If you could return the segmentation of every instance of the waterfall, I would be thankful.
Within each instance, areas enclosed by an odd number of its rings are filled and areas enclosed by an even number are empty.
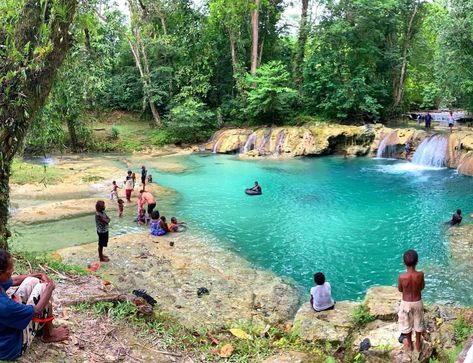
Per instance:
[[[425,139],[418,147],[413,156],[412,161],[413,164],[429,166],[438,167],[445,167],[447,164],[447,154],[448,140],[446,137],[439,135],[434,135],[430,137]]]
[[[278,135],[277,137],[275,146],[273,154],[276,155],[280,155],[281,151],[281,147],[285,139],[285,134],[284,130],[281,130]]]
[[[218,137],[213,146],[212,153],[217,153],[218,149],[217,149],[220,142],[221,142],[222,138]]]
[[[243,148],[243,153],[247,153],[249,151],[253,150],[255,146],[256,140],[256,134],[254,131],[248,138]]]
[[[270,128],[264,135],[260,147],[259,146],[258,151],[259,155],[264,155],[266,152],[266,146],[268,145],[271,135],[272,130]]]
[[[376,157],[379,158],[395,158],[397,149],[397,144],[399,143],[399,139],[397,133],[397,131],[393,131],[388,134],[384,136],[380,143],[378,148]]]

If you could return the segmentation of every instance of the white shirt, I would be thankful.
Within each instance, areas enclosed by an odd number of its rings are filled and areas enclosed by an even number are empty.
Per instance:
[[[334,305],[334,302],[331,296],[331,285],[326,281],[323,285],[319,285],[312,287],[310,292],[313,298],[313,308],[318,311],[324,310]]]

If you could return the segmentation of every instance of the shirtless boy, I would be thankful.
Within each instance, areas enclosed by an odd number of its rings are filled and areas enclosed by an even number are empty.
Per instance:
[[[424,319],[423,306],[421,298],[421,290],[425,288],[424,273],[415,269],[418,261],[418,253],[413,250],[409,250],[404,253],[403,258],[404,263],[408,272],[399,275],[398,284],[399,291],[403,293],[398,315],[399,319],[398,321],[401,334],[400,340],[408,350],[413,350],[412,333],[414,329],[416,337],[416,350],[421,351],[421,335],[424,329]]]

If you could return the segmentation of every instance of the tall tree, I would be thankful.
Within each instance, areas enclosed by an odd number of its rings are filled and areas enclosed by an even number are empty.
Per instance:
[[[295,74],[294,76],[296,86],[300,93],[303,79],[303,69],[305,49],[309,30],[307,19],[307,15],[310,0],[301,0],[301,16],[299,28],[298,40],[295,58],[295,65],[294,70]]]
[[[10,235],[7,226],[9,211],[9,183],[12,160],[22,146],[28,130],[37,114],[44,105],[51,89],[56,72],[61,65],[71,45],[71,36],[69,28],[74,16],[76,8],[76,0],[52,0],[48,2],[42,2],[35,0],[26,0],[18,14],[18,3],[4,2],[0,3],[0,24],[0,155],[0,247],[8,248],[7,240]]]
[[[129,0],[129,4],[130,14],[132,15],[131,24],[131,35],[127,37],[128,42],[143,84],[143,111],[147,103],[149,105],[153,118],[156,124],[159,128],[163,127],[162,121],[153,98],[151,83],[151,75],[147,52],[142,37],[142,20],[145,16],[147,11],[142,2],[140,0],[141,11],[140,11],[137,3],[133,0]],[[166,28],[164,25],[164,31]]]
[[[260,6],[261,0],[254,0],[253,9],[252,7],[251,14],[252,38],[251,62],[250,72],[253,76],[256,74],[258,63],[258,55],[259,21],[259,16]]]

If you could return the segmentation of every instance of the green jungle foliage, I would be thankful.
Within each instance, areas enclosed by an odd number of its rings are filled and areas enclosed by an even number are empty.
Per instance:
[[[43,153],[53,149],[79,151],[134,150],[154,145],[204,142],[214,131],[223,126],[268,125],[295,125],[305,118],[337,122],[388,121],[399,117],[408,110],[447,108],[463,108],[473,111],[473,0],[430,1],[408,0],[310,0],[303,27],[289,29],[283,14],[288,6],[297,7],[299,3],[290,5],[278,0],[234,0],[207,0],[200,2],[188,0],[130,0],[129,14],[122,14],[112,6],[112,1],[91,1],[77,12],[72,29],[74,43],[57,76],[48,102],[31,127],[25,147],[26,152]],[[118,122],[110,119],[106,138],[94,131],[103,126],[99,116],[94,120],[84,116],[91,112],[108,115],[114,111],[134,113],[141,121],[141,127],[148,135],[146,139],[122,131]],[[254,50],[252,46],[254,30],[258,33],[255,72],[252,68]],[[252,14],[256,10],[259,16],[257,25],[252,24]]]

